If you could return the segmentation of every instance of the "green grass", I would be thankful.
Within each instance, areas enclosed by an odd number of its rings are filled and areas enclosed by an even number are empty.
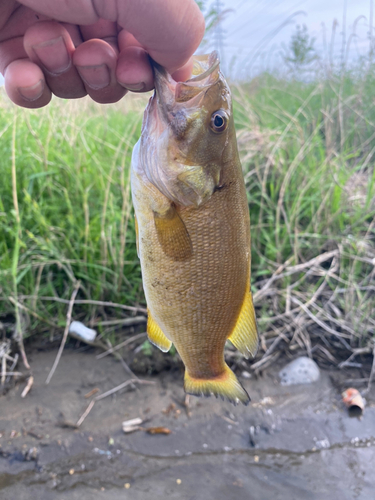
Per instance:
[[[253,255],[253,289],[259,309],[259,321],[266,345],[283,335],[293,350],[301,346],[309,352],[328,350],[333,357],[341,357],[340,348],[345,350],[366,347],[371,353],[375,327],[375,284],[374,275],[375,253],[375,198],[374,165],[375,143],[374,125],[375,117],[375,89],[373,72],[363,76],[348,74],[344,77],[310,83],[281,80],[267,74],[236,90],[235,113],[252,221]],[[337,252],[321,264],[315,259],[326,252]],[[298,265],[310,260],[311,264],[301,271]],[[282,278],[268,282],[274,272]],[[309,305],[307,311],[300,307],[300,303]],[[285,315],[279,320],[271,319],[281,314]],[[292,307],[298,309],[293,313],[289,312]]]
[[[0,309],[2,315],[14,314],[14,301],[19,302],[29,310],[27,334],[42,330],[54,323],[61,326],[65,322],[66,305],[37,298],[49,296],[69,299],[77,280],[81,281],[80,298],[132,304],[143,299],[139,264],[136,254],[129,180],[129,169],[132,149],[140,133],[141,115],[140,110],[116,110],[114,106],[106,110],[87,103],[54,101],[48,108],[38,111],[16,110],[2,97],[2,110],[0,122],[2,169],[2,181],[0,185],[0,269],[1,296]],[[12,180],[12,157],[13,153],[16,175]],[[96,314],[91,307],[86,314]]]
[[[291,349],[302,348],[317,355],[336,358],[338,350],[370,346],[375,330],[374,268],[375,248],[375,182],[374,165],[375,143],[375,72],[369,71],[364,75],[348,74],[327,80],[305,83],[264,75],[235,89],[235,117],[252,220],[253,285],[263,345],[264,363],[272,361],[273,341]],[[2,161],[0,194],[0,318],[11,323],[16,319],[25,336],[53,331],[65,325],[67,304],[44,298],[51,297],[69,300],[77,281],[82,282],[78,298],[132,305],[144,303],[139,263],[137,259],[129,185],[129,168],[132,147],[139,138],[144,100],[125,99],[120,105],[102,107],[85,101],[73,102],[54,101],[45,109],[36,111],[16,110],[3,95],[1,99],[0,134],[0,153]],[[74,318],[89,322],[110,313],[97,305],[75,307]],[[314,260],[326,252],[334,252],[324,260]],[[295,267],[310,261],[304,268]]]

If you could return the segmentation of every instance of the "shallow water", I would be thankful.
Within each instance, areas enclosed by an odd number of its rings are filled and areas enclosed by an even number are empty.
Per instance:
[[[23,387],[17,387],[0,399],[0,499],[7,500],[36,498],[40,500],[107,499],[157,500],[166,499],[200,500],[204,498],[219,500],[307,499],[320,500],[350,499],[373,500],[375,488],[375,408],[368,404],[362,419],[350,418],[341,403],[339,391],[327,372],[323,373],[319,382],[308,386],[281,387],[276,379],[277,368],[257,380],[245,380],[245,386],[253,398],[250,407],[235,407],[214,399],[190,399],[190,417],[183,406],[182,375],[178,373],[158,375],[155,386],[141,386],[136,390],[116,394],[97,403],[79,430],[61,427],[62,422],[76,422],[87,406],[84,395],[96,386],[103,392],[127,379],[120,364],[109,358],[96,360],[94,352],[79,353],[70,351],[65,353],[49,386],[44,383],[56,352],[33,353],[35,385],[25,400],[19,398]],[[146,421],[143,426],[165,426],[173,432],[168,435],[150,435],[143,431],[125,435],[121,429],[121,421],[140,416]]]

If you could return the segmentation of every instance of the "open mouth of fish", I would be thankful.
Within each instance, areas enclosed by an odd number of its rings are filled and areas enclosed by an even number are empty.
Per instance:
[[[159,106],[165,116],[166,120],[170,121],[169,115],[175,107],[177,103],[186,103],[199,96],[212,86],[217,81],[219,77],[217,70],[220,62],[217,51],[213,51],[210,55],[194,56],[192,76],[190,79],[184,82],[176,82],[166,71],[166,70],[155,62],[152,62],[154,73],[155,88]],[[199,102],[194,102],[195,106]]]

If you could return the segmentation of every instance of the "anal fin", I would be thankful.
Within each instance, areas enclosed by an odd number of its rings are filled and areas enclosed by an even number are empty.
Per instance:
[[[188,232],[184,223],[173,204],[165,214],[159,214],[154,211],[154,219],[158,240],[165,254],[172,259],[176,261],[184,261],[191,257],[192,253],[192,244]]]
[[[164,352],[168,352],[172,345],[172,343],[165,335],[159,326],[156,322],[152,317],[150,311],[148,311],[147,331],[148,337],[150,342]]]
[[[232,344],[248,359],[250,354],[253,358],[256,354],[258,349],[258,334],[255,313],[252,296],[251,292],[247,292],[245,297],[237,322],[233,331],[229,338]]]

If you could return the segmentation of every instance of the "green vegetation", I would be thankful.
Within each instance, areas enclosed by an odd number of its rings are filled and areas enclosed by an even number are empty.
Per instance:
[[[371,351],[375,328],[374,270],[375,256],[375,181],[374,165],[375,143],[375,71],[371,68],[363,74],[354,72],[320,81],[306,83],[264,75],[234,89],[236,124],[251,212],[253,247],[253,288],[262,338],[261,358],[256,367],[264,366],[273,361],[280,351],[275,347],[300,348],[332,362],[337,362],[358,347]],[[102,107],[85,101],[65,102],[56,100],[45,109],[36,111],[16,110],[2,95],[0,123],[2,177],[0,185],[0,320],[13,325],[26,336],[37,333],[61,332],[66,322],[67,304],[79,280],[81,286],[77,298],[93,301],[108,301],[130,306],[144,303],[139,264],[136,254],[134,228],[129,185],[129,167],[132,148],[139,136],[145,98],[128,97],[118,105]],[[74,318],[101,329],[100,320],[124,318],[124,310],[91,303],[74,306]]]
[[[367,73],[355,72],[324,80],[307,83],[264,75],[241,87],[236,91],[235,114],[252,221],[253,255],[253,289],[256,305],[260,307],[259,322],[267,354],[259,363],[271,362],[280,353],[273,350],[280,342],[291,349],[302,348],[318,357],[337,362],[350,351],[360,348],[372,353],[375,328],[375,187],[374,156],[375,152],[374,113],[375,93],[374,68],[370,68]]]
[[[81,283],[79,298],[133,304],[143,299],[140,269],[136,253],[129,180],[131,152],[140,132],[144,98],[140,106],[132,101],[133,109],[115,106],[105,108],[85,102],[60,102],[56,100],[46,109],[34,111],[15,109],[2,95],[0,125],[2,169],[0,193],[0,314],[12,317],[16,310],[24,324],[26,335],[38,331],[50,331],[53,325],[61,326],[65,324],[67,304],[39,298],[49,297],[69,300],[77,281]],[[97,307],[85,307],[84,320],[97,316]]]
[[[297,71],[301,71],[317,59],[317,55],[314,48],[315,38],[311,37],[310,36],[306,25],[297,25],[295,34],[293,34],[288,48],[284,50],[283,60],[285,64],[292,67]]]

